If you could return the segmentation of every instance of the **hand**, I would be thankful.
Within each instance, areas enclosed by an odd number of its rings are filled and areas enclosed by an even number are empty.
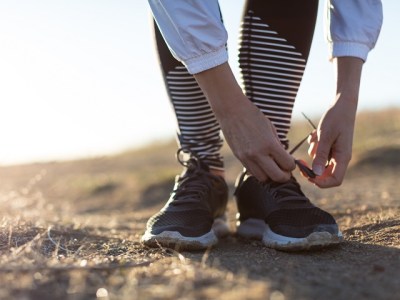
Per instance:
[[[335,59],[337,81],[336,84],[336,98],[334,103],[321,119],[316,132],[313,132],[309,141],[310,145],[309,153],[313,159],[313,170],[318,176],[310,181],[322,188],[337,186],[341,184],[344,178],[352,153],[352,145],[355,119],[357,107],[363,61],[355,57],[339,57]]]
[[[349,163],[351,158],[356,108],[352,108],[350,103],[339,98],[335,105],[333,106],[325,113],[320,122],[317,130],[312,133],[309,139],[310,146],[309,149],[309,154],[313,159],[312,169],[318,176],[309,180],[322,188],[337,186],[342,183]]]
[[[234,154],[239,159],[249,172],[262,182],[271,179],[278,182],[285,182],[289,180],[291,175],[291,171],[295,168],[294,158],[288,154],[281,144],[274,127],[271,123],[268,118],[243,95],[238,96],[242,98],[239,106],[236,106],[237,109],[231,111],[229,117],[224,117],[220,118],[220,124],[226,140]]]
[[[289,180],[291,175],[290,173],[295,167],[294,158],[288,154],[281,144],[278,138],[274,127],[268,119],[243,93],[234,76],[230,68],[228,62],[219,66],[194,75],[199,84],[206,96],[220,124],[226,140],[234,154],[242,163],[245,168],[260,181],[263,182],[269,179],[280,182],[284,182]]]

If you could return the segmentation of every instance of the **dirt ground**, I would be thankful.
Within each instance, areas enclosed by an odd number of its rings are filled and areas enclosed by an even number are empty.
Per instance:
[[[129,155],[113,158],[102,158],[72,162],[35,164],[0,168],[0,299],[244,299],[400,299],[400,191],[399,186],[400,164],[400,147],[392,147],[369,153],[352,166],[343,185],[338,188],[321,190],[300,179],[304,191],[315,204],[332,213],[336,217],[346,241],[337,247],[310,252],[286,253],[266,248],[260,242],[238,239],[234,234],[236,207],[232,197],[229,203],[229,219],[233,234],[214,247],[205,251],[183,252],[164,248],[152,249],[142,246],[139,241],[147,219],[163,205],[172,187],[174,176],[180,169],[172,159],[159,158],[166,148],[161,147],[151,153],[135,153],[135,160]],[[240,168],[234,164],[227,172],[232,196],[235,178]],[[227,157],[227,161],[230,166],[233,157]]]

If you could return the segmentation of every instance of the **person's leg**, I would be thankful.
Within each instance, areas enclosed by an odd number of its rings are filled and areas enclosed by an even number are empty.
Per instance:
[[[154,24],[155,39],[157,47],[161,69],[168,95],[177,119],[177,125],[178,143],[180,148],[188,149],[197,156],[212,169],[223,170],[223,159],[220,152],[223,142],[221,135],[220,127],[206,98],[193,76],[189,74],[184,65],[173,57],[164,40],[156,24]]]
[[[296,1],[286,0],[247,0],[244,9],[241,36],[239,59],[246,95],[271,121],[275,126],[282,144],[288,149],[287,134],[289,130],[293,105],[299,88],[310,50],[317,14],[318,0],[300,0]],[[238,182],[235,195],[239,212],[237,234],[243,237],[260,239],[266,246],[283,250],[299,250],[325,246],[338,243],[342,237],[334,218],[328,213],[314,206],[303,193],[293,176],[289,182],[283,184],[272,182],[259,183],[253,176],[243,173]]]
[[[182,249],[197,249],[206,248],[216,243],[218,238],[229,233],[229,229],[225,219],[225,212],[228,196],[228,189],[223,177],[223,161],[220,151],[223,143],[219,125],[207,100],[194,78],[179,61],[174,58],[170,52],[156,25],[154,24],[156,42],[161,67],[168,95],[175,113],[178,127],[178,160],[184,167],[183,173],[176,178],[175,186],[167,203],[161,210],[149,219],[145,233],[141,239],[146,245],[158,247],[160,245],[170,247],[178,246]]]
[[[241,70],[245,92],[249,99],[269,118],[276,128],[282,143],[287,147],[288,143],[287,136],[290,126],[292,110],[309,54],[317,15],[318,0],[302,0],[298,1],[284,0],[249,0],[245,4],[241,29],[239,56],[239,65]]]

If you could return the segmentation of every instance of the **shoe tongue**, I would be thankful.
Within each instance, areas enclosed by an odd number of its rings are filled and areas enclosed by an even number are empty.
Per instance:
[[[293,178],[291,178],[288,182],[284,183],[271,182],[271,186],[276,189],[277,194],[281,197],[296,196],[304,196],[304,195],[301,190],[297,183],[297,181]]]

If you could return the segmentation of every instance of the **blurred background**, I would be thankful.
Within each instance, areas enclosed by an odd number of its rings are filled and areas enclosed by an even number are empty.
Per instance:
[[[168,100],[160,73],[150,24],[151,18],[147,1],[75,0],[19,0],[15,1],[0,1],[0,165],[18,164],[27,162],[71,159],[111,154],[143,146],[154,141],[174,139],[175,133],[175,119]],[[400,67],[398,56],[400,45],[397,32],[400,1],[384,1],[384,23],[377,46],[371,53],[364,68],[359,107],[360,111],[400,107],[398,71]],[[321,1],[312,49],[293,115],[295,119],[302,118],[301,111],[314,118],[318,118],[328,107],[333,97],[333,69],[327,58],[328,51],[324,36],[323,20],[324,6]],[[237,58],[237,39],[243,1],[219,0],[229,35],[230,62],[238,77]]]

